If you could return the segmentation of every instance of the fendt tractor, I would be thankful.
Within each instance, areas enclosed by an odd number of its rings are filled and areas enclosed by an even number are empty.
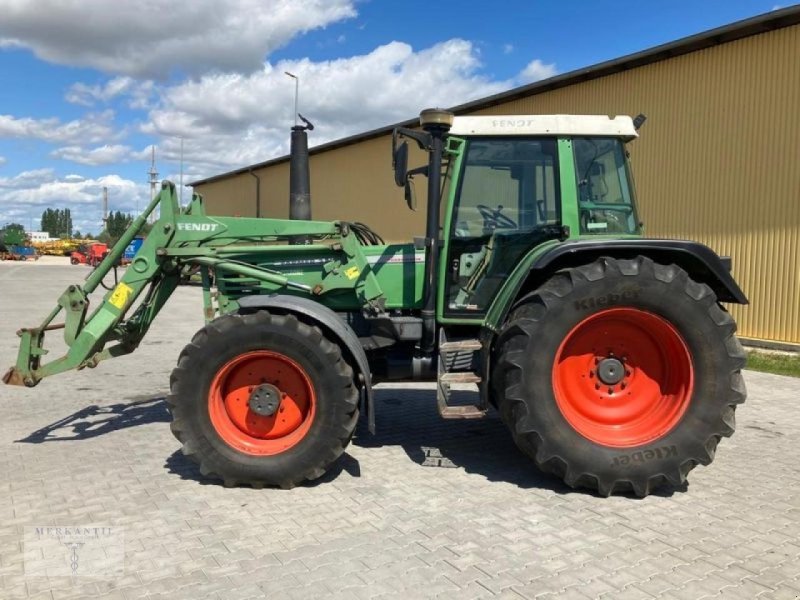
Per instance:
[[[83,284],[69,286],[40,327],[22,330],[18,362],[3,376],[7,384],[34,386],[46,377],[70,369],[81,369],[136,350],[186,270],[200,268],[206,324],[182,351],[170,379],[171,429],[202,473],[231,485],[290,487],[320,477],[344,451],[363,413],[370,433],[375,431],[374,383],[389,381],[436,381],[438,412],[447,419],[480,419],[494,406],[519,447],[542,470],[604,496],[618,492],[645,496],[658,486],[683,486],[689,470],[712,461],[719,440],[734,432],[734,410],[746,395],[741,372],[746,358],[735,334],[736,324],[720,302],[747,304],[747,299],[730,274],[730,261],[697,242],[643,238],[626,145],[636,139],[644,116],[458,116],[437,108],[420,114],[420,128],[395,128],[392,145],[394,177],[411,209],[416,207],[413,178],[427,176],[427,232],[410,243],[387,244],[364,223],[310,221],[307,125],[292,128],[290,219],[207,216],[199,194],[180,207],[174,185],[168,182]],[[89,312],[89,298],[157,207],[160,216],[116,286]],[[69,351],[46,363],[45,334],[62,328]],[[451,400],[451,388],[477,383],[472,406]],[[409,169],[409,142],[427,154],[427,165]]]

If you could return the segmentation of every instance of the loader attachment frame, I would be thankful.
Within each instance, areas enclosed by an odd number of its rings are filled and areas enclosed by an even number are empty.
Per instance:
[[[60,297],[57,305],[38,327],[19,329],[20,346],[16,363],[3,377],[5,384],[34,386],[45,377],[69,370],[95,366],[103,360],[130,353],[136,349],[152,323],[177,286],[184,266],[199,266],[203,284],[204,315],[207,321],[236,307],[215,305],[208,270],[257,281],[262,292],[272,293],[284,290],[303,296],[320,296],[333,291],[351,290],[365,310],[380,311],[383,303],[383,293],[359,242],[347,223],[206,216],[201,196],[195,194],[187,206],[181,209],[173,182],[164,181],[159,193],[134,221],[104,259],[89,275],[83,285],[70,285]],[[299,235],[322,239],[326,242],[292,246],[292,252],[301,256],[324,252],[335,257],[325,267],[324,274],[317,280],[303,282],[268,268],[241,260],[242,255],[268,257],[286,251],[286,242]],[[161,213],[136,255],[116,285],[108,291],[93,312],[89,313],[89,297],[119,261],[130,242],[141,233],[149,217],[157,207]],[[48,362],[44,362],[46,332],[62,329],[68,349],[66,354]],[[53,323],[63,310],[63,322]]]
[[[89,296],[119,262],[126,248],[142,230],[152,212],[161,204],[160,232],[153,228],[153,237],[158,238],[158,243],[168,243],[172,227],[165,231],[166,227],[181,212],[173,185],[165,181],[160,192],[134,221],[97,267],[87,277],[83,285],[70,285],[60,297],[57,305],[37,328],[22,328],[17,333],[21,340],[16,364],[3,377],[4,383],[32,387],[44,377],[73,369],[96,366],[101,360],[129,353],[134,350],[159,310],[177,284],[177,275],[169,277],[156,261],[140,260],[138,269],[129,269],[121,280],[88,317]],[[63,329],[65,341],[69,348],[65,355],[46,363],[42,359],[49,352],[44,346],[46,332]],[[150,285],[149,302],[143,303],[124,327],[119,327],[128,309],[148,285]],[[65,316],[62,323],[52,324],[63,310]],[[151,247],[157,240],[148,238]],[[117,342],[107,347],[107,342]]]

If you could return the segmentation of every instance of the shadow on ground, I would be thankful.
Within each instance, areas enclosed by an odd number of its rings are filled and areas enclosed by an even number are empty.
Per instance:
[[[16,442],[23,443],[39,443],[59,441],[72,441],[89,439],[127,428],[151,423],[170,422],[170,415],[164,397],[149,397],[137,397],[127,403],[121,403],[105,406],[91,405],[37,430]]]
[[[177,450],[166,459],[165,468],[171,473],[179,476],[184,480],[191,480],[203,485],[223,485],[220,479],[203,475],[200,471],[199,465],[184,456],[181,451]],[[344,472],[353,477],[361,477],[360,462],[346,451],[328,470],[323,476],[311,482],[303,484],[307,487],[314,487],[334,481]]]
[[[439,469],[462,469],[468,473],[481,475],[491,481],[503,481],[524,488],[543,488],[562,494],[575,492],[559,479],[538,470],[530,459],[517,449],[510,434],[494,411],[480,420],[444,420],[438,415],[434,390],[421,388],[387,388],[375,389],[377,425],[376,435],[369,435],[364,417],[359,421],[352,443],[362,448],[401,447],[410,460],[424,468]],[[136,397],[129,402],[104,406],[92,405],[37,430],[16,442],[37,444],[47,442],[85,440],[135,426],[170,421],[170,416],[164,397]],[[177,450],[166,459],[165,468],[183,479],[196,481],[204,485],[219,485],[219,480],[201,475],[199,467]],[[307,485],[314,486],[334,481],[344,472],[355,478],[362,476],[358,459],[345,452],[323,476]],[[454,403],[476,402],[476,392],[454,392]],[[655,495],[672,495],[672,489],[657,490]]]
[[[363,421],[359,424],[353,443],[364,448],[392,446],[400,446],[411,460],[423,467],[434,469],[463,469],[467,472],[484,476],[489,480],[508,482],[523,488],[542,488],[564,493],[574,491],[558,479],[537,469],[530,460],[517,449],[509,432],[493,409],[483,419],[469,420],[445,420],[439,416],[436,404],[435,390],[418,388],[395,389],[391,388],[375,389],[377,430],[376,435],[370,436]],[[453,404],[477,403],[477,392],[458,391],[453,393],[451,400]]]
[[[364,448],[401,447],[410,460],[423,467],[437,469],[462,469],[469,473],[479,474],[492,481],[504,481],[526,488],[542,488],[564,493],[573,491],[557,478],[541,472],[515,446],[508,431],[493,411],[483,420],[443,420],[436,410],[435,390],[421,388],[375,389],[377,430],[375,435],[369,435],[364,417],[360,421],[352,441],[353,445]],[[204,485],[219,485],[219,481],[202,475],[197,464],[176,451],[167,460],[165,466],[171,473],[179,475],[182,479],[193,480]],[[361,470],[357,459],[345,452],[323,476],[304,485],[317,486],[334,481],[343,473],[360,478]],[[471,392],[454,392],[454,403],[476,402]]]
[[[517,448],[510,433],[493,409],[481,420],[444,420],[439,416],[436,404],[435,390],[418,388],[387,388],[375,389],[377,430],[373,437],[368,433],[364,419],[359,423],[353,443],[364,448],[391,446],[401,446],[411,460],[423,467],[437,469],[454,468],[482,476],[491,481],[511,483],[525,489],[547,489],[559,494],[577,493],[595,495],[591,490],[570,488],[559,478],[539,470],[532,461]],[[477,392],[453,392],[452,404],[477,404]],[[688,484],[675,489],[664,487],[653,491],[651,495],[665,497],[688,490]],[[634,498],[632,491],[614,494]]]

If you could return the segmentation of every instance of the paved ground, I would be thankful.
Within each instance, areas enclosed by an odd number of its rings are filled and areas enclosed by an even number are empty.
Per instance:
[[[4,417],[0,433],[0,598],[248,598],[482,598],[486,597],[641,598],[800,598],[800,411],[800,381],[748,372],[749,400],[738,412],[738,434],[721,444],[715,463],[692,473],[688,489],[641,499],[620,497],[604,499],[572,491],[536,470],[518,453],[496,417],[480,422],[441,422],[435,414],[433,390],[428,386],[390,386],[379,389],[378,436],[359,433],[336,468],[317,484],[292,490],[227,489],[207,481],[176,450],[164,401],[169,373],[181,347],[201,324],[199,290],[181,288],[137,354],[105,363],[96,370],[61,375],[31,390],[0,386],[0,408]],[[35,576],[37,556],[23,555],[25,527],[102,525],[124,535],[124,571],[105,579]],[[37,324],[65,286],[86,274],[86,267],[0,264],[0,367],[14,362],[17,326]]]

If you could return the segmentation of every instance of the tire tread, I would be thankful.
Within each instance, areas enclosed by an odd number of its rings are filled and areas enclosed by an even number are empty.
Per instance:
[[[735,427],[735,407],[745,401],[746,391],[741,371],[745,363],[745,352],[735,335],[736,324],[727,311],[719,305],[709,285],[693,281],[684,270],[673,264],[659,264],[646,257],[640,256],[627,260],[603,257],[589,264],[559,271],[541,286],[521,299],[515,304],[498,336],[492,381],[493,389],[501,417],[510,430],[518,447],[533,460],[540,469],[561,477],[570,488],[585,487],[605,496],[622,491],[631,491],[642,498],[666,483],[675,487],[685,484],[688,473],[698,464],[708,465],[713,459],[719,439],[733,435]],[[726,348],[728,358],[723,367],[727,373],[723,380],[730,382],[724,392],[724,400],[712,433],[697,446],[697,452],[669,471],[653,473],[646,477],[613,479],[570,464],[547,444],[547,431],[541,431],[531,422],[523,374],[537,323],[547,318],[547,310],[552,300],[566,297],[578,286],[600,281],[611,273],[617,273],[623,276],[652,278],[666,284],[700,304],[708,306],[709,317],[716,327],[717,336]]]

